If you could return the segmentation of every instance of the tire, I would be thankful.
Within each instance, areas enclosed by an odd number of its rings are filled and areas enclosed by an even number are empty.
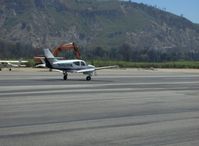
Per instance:
[[[91,79],[90,75],[89,77],[88,75],[86,78],[87,81],[90,81]]]
[[[67,80],[67,75],[64,75],[63,78],[65,80]]]

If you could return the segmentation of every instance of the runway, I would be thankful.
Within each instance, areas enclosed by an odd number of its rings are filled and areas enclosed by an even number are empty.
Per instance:
[[[91,81],[86,81],[85,76],[77,74],[70,74],[67,81],[62,80],[62,74],[57,72],[51,72],[35,70],[27,71],[21,71],[17,69],[11,72],[7,71],[0,72],[0,146],[33,146],[37,145],[42,146],[132,146],[161,146],[198,146],[199,142],[199,71],[194,72],[155,70],[131,69],[122,69],[106,70],[98,72],[97,76],[93,76]]]

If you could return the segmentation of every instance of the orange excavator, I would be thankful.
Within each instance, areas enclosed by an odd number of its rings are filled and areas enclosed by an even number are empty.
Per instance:
[[[59,46],[53,50],[53,54],[54,56],[58,56],[61,51],[68,50],[73,50],[74,56],[75,54],[76,59],[80,59],[80,52],[78,48],[75,44],[74,42],[71,43],[63,44]]]
[[[54,56],[56,56],[58,59],[63,59],[63,57],[57,57],[58,56],[60,52],[65,51],[67,51],[72,50],[76,59],[80,59],[80,53],[79,49],[75,43],[73,42],[71,43],[66,43],[62,44],[54,49],[53,50],[52,52]],[[44,61],[44,57],[34,57],[35,64],[44,64],[43,59]]]

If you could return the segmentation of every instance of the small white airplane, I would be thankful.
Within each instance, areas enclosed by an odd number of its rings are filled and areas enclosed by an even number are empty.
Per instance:
[[[23,64],[28,62],[29,61],[19,60],[0,60],[0,70],[1,72],[2,68],[9,68],[9,71],[11,71],[11,68],[14,67],[23,67],[27,66]]]
[[[69,71],[71,73],[82,73],[88,76],[86,78],[87,81],[91,80],[91,77],[97,69],[98,70],[112,68],[114,68],[119,67],[115,65],[113,66],[98,67],[98,68],[92,65],[87,65],[87,63],[85,61],[76,59],[72,60],[57,60],[50,51],[49,49],[44,49],[45,62],[46,66],[47,67],[51,69],[59,70],[59,71],[63,72],[63,79],[66,80],[67,80],[68,75]]]

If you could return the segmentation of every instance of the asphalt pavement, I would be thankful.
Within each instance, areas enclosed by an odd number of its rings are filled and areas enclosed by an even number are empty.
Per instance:
[[[11,72],[5,70],[0,72],[0,146],[199,146],[199,72],[193,72],[170,71],[154,70],[132,69],[120,69],[106,70],[98,72],[97,76],[93,76],[91,81],[86,81],[85,76],[77,74],[69,74],[69,78],[66,82],[62,78],[62,74],[57,72],[49,72],[40,70],[22,71],[18,69]]]

